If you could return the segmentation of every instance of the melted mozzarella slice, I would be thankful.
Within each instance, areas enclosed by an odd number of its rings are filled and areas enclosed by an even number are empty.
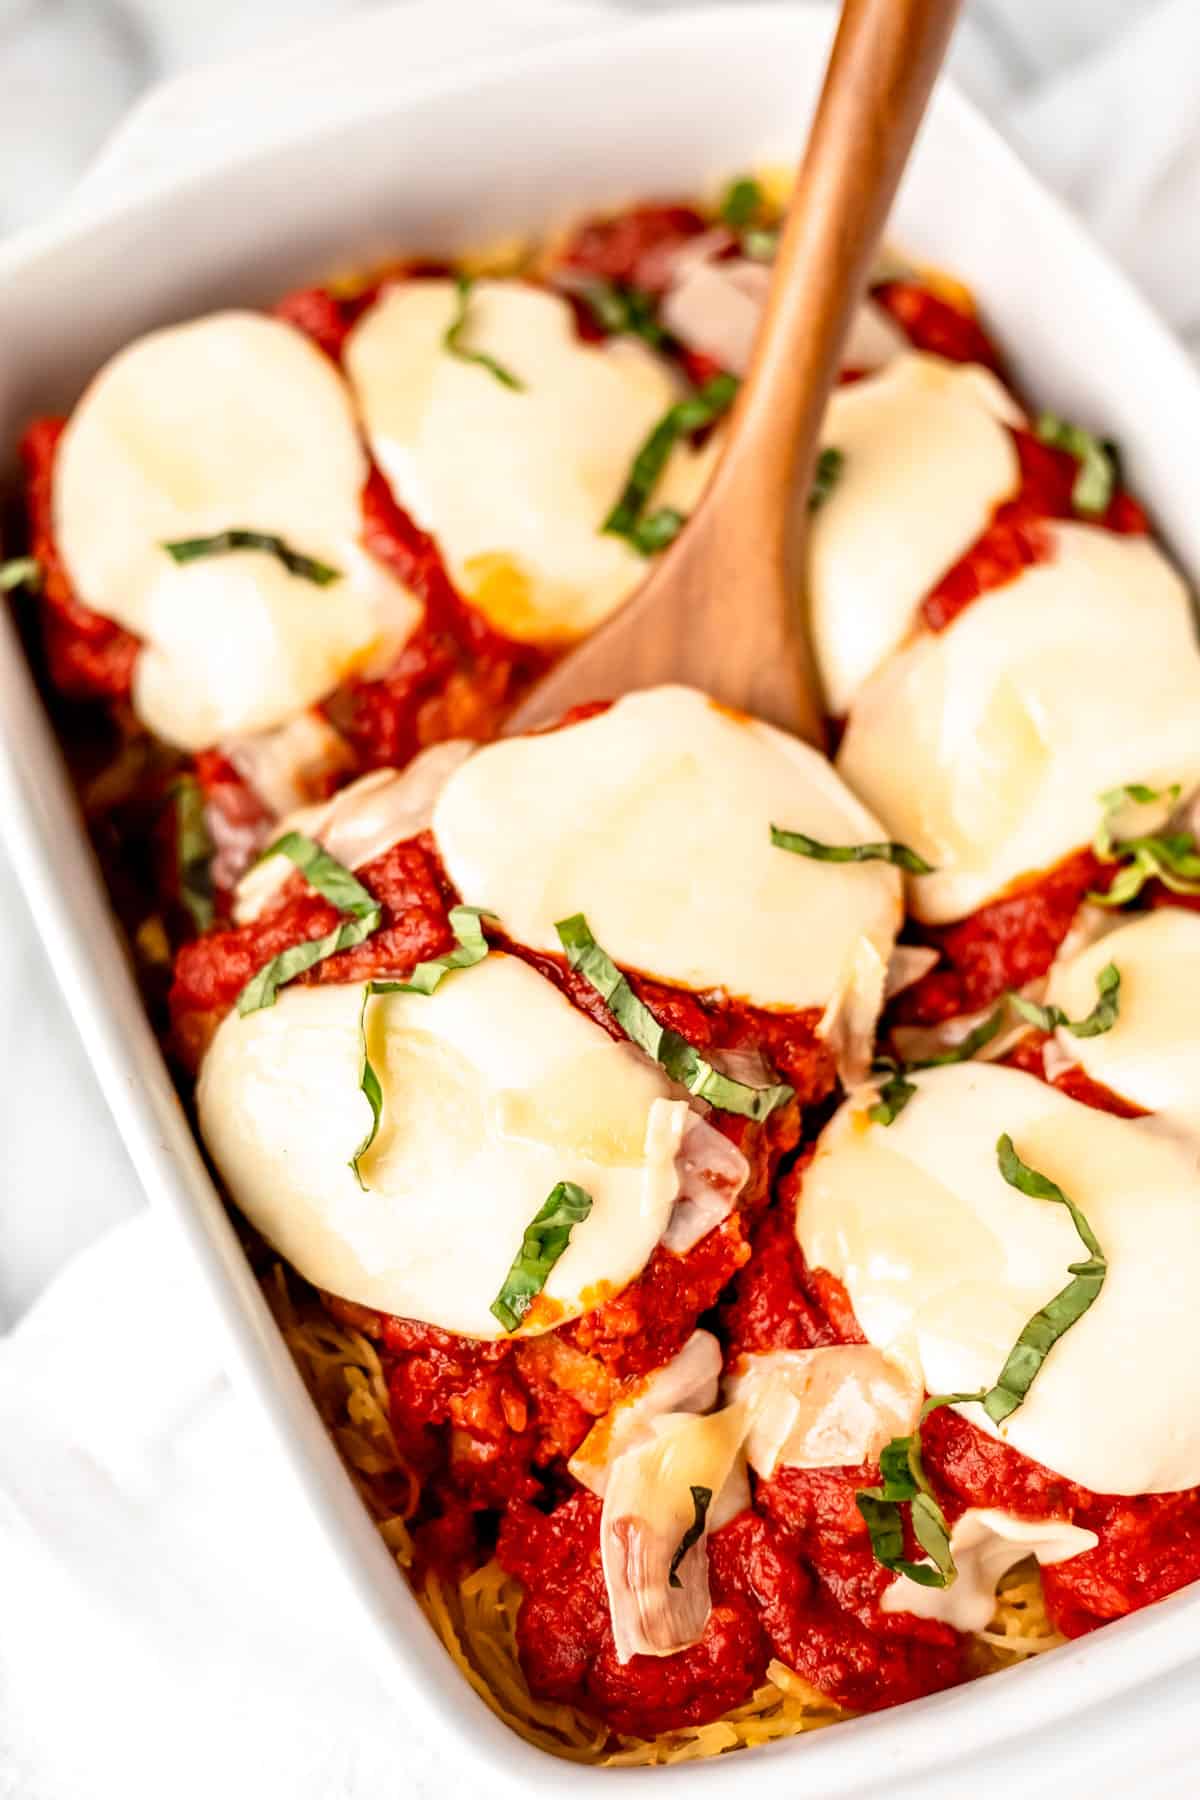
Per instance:
[[[274,832],[276,838],[292,830],[315,839],[344,867],[359,870],[400,843],[426,830],[431,821],[434,801],[449,775],[464,761],[474,747],[468,740],[448,740],[424,750],[402,770],[376,769],[347,785],[326,801],[294,810],[281,819]],[[282,854],[261,859],[239,880],[234,899],[234,921],[242,925],[259,916],[292,874],[295,866]]]
[[[873,1462],[892,1437],[906,1435],[915,1427],[923,1395],[911,1371],[902,1369],[872,1345],[847,1344],[804,1350],[783,1350],[742,1357],[727,1388],[729,1399],[743,1403],[748,1421],[745,1445],[748,1462],[762,1478],[770,1478],[778,1467],[817,1468],[842,1467]]]
[[[740,1453],[746,1420],[737,1405],[701,1417],[691,1413],[668,1413],[653,1421],[650,1437],[616,1458],[608,1474],[601,1520],[601,1553],[618,1661],[625,1664],[633,1655],[670,1656],[700,1640],[710,1612],[706,1533],[719,1528],[750,1502]],[[697,1522],[695,1487],[710,1495],[702,1530],[676,1564],[674,1585],[670,1567],[684,1538]]]
[[[876,674],[854,702],[837,768],[895,836],[918,850],[937,872],[912,880],[911,909],[923,921],[941,923],[966,916],[1022,875],[1048,867],[1090,840],[1100,819],[1099,793],[1134,780],[1158,787],[1180,780],[1187,791],[1200,779],[1200,664],[1187,589],[1174,569],[1151,543],[1086,525],[1053,525],[1054,557],[974,602],[943,633],[924,633]]]
[[[80,599],[144,640],[134,673],[133,702],[140,718],[165,741],[196,750],[231,735],[269,730],[317,701],[354,669],[391,652],[406,638],[419,612],[415,600],[360,546],[360,493],[368,471],[345,383],[329,361],[293,327],[253,313],[226,312],[150,334],[112,358],[83,395],[64,432],[54,472],[54,531],[65,566]],[[340,570],[340,579],[322,587],[291,573],[269,552],[241,551],[176,565],[163,543],[215,534],[232,527],[279,535],[294,550]]]
[[[1200,915],[1182,908],[1168,907],[1135,917],[1069,960],[1058,960],[1051,972],[1045,998],[1075,1020],[1084,1017],[1096,1003],[1098,973],[1111,961],[1121,973],[1118,1016],[1111,1030],[1093,1037],[1078,1037],[1063,1028],[1055,1034],[1062,1057],[1082,1067],[1088,1076],[1141,1107],[1200,1134]]]
[[[370,1055],[384,1094],[379,1134],[361,1165],[368,1189],[360,1190],[347,1163],[370,1118],[359,1084],[361,985],[288,987],[269,1010],[224,1019],[201,1067],[197,1097],[202,1134],[234,1200],[255,1226],[313,1283],[362,1304],[480,1339],[506,1336],[490,1311],[530,1223],[558,1181],[576,1182],[593,1198],[590,1216],[575,1227],[525,1328],[532,1333],[577,1315],[638,1275],[663,1231],[679,1190],[675,1159],[690,1112],[655,1065],[605,1033],[524,962],[493,952],[484,962],[443,982],[433,995],[389,994],[370,1001],[366,1020]]]
[[[928,1393],[970,1392],[991,1386],[1027,1321],[1068,1284],[1068,1266],[1087,1256],[1064,1207],[1017,1192],[998,1173],[996,1139],[1007,1131],[1024,1161],[1056,1182],[1084,1213],[1107,1258],[1107,1276],[1097,1300],[1051,1349],[1021,1406],[997,1429],[977,1404],[963,1408],[967,1416],[1026,1455],[1097,1492],[1130,1494],[1172,1491],[1200,1483],[1200,1361],[1194,1353],[1194,1271],[1200,1263],[1200,1170],[1195,1150],[1144,1126],[1081,1106],[1029,1075],[1005,1067],[965,1065],[924,1072],[916,1093],[890,1127],[875,1125],[855,1103],[845,1103],[823,1134],[805,1179],[797,1217],[797,1237],[811,1266],[827,1269],[844,1283],[867,1340],[905,1363],[912,1358]]]
[[[836,845],[879,839],[881,829],[813,749],[768,726],[722,709],[694,690],[670,686],[628,695],[602,714],[552,733],[514,738],[481,749],[450,777],[434,808],[434,830],[448,874],[466,902],[489,906],[516,940],[540,950],[560,951],[554,922],[583,911],[596,939],[617,963],[696,990],[720,988],[768,1008],[825,1008],[858,967],[864,938],[885,967],[900,918],[900,878],[885,863],[831,864],[778,850],[769,842],[771,821]]]
[[[958,1576],[949,1586],[939,1589],[924,1586],[901,1574],[886,1590],[881,1599],[882,1611],[939,1620],[965,1633],[984,1630],[995,1613],[997,1584],[1008,1570],[1031,1555],[1043,1566],[1054,1566],[1095,1547],[1100,1540],[1094,1532],[1059,1519],[1027,1520],[999,1510],[970,1508],[952,1525],[950,1545]]]
[[[920,600],[984,529],[997,505],[1016,491],[1020,467],[1007,426],[1022,423],[1022,414],[998,380],[981,366],[953,364],[921,352],[897,355],[881,373],[834,391],[822,431],[822,445],[839,449],[843,459],[837,482],[810,524],[808,578],[814,644],[830,712],[846,714],[861,684],[910,633]]]
[[[398,500],[436,537],[454,583],[504,632],[534,641],[570,640],[594,628],[643,580],[647,562],[624,541],[601,530],[645,438],[682,392],[669,368],[644,345],[625,338],[599,346],[580,341],[566,300],[518,281],[480,280],[470,291],[463,345],[489,354],[524,385],[514,390],[483,367],[448,352],[443,341],[459,304],[453,281],[407,281],[385,291],[347,339],[345,361],[372,448]],[[680,446],[655,491],[652,503],[690,510],[706,479],[712,457]]]

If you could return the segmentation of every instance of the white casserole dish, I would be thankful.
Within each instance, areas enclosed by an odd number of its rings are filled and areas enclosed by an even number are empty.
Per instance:
[[[316,129],[306,107],[267,119],[227,153],[207,140],[180,174],[146,159],[139,198],[119,200],[99,181],[89,205],[0,251],[0,442],[10,447],[29,414],[69,405],[86,377],[111,351],[150,326],[231,302],[266,302],[290,286],[402,246],[433,250],[473,244],[636,195],[695,191],[741,166],[793,157],[822,68],[830,24],[826,13],[736,3],[706,11],[618,24],[540,50],[493,53],[450,75],[431,75],[397,105],[363,71],[405,51],[405,10],[371,17],[370,37],[325,37],[306,65],[312,88],[336,99]],[[0,824],[106,1094],[149,1195],[175,1217],[218,1304],[231,1366],[252,1392],[375,1629],[409,1702],[455,1738],[458,1770],[493,1794],[562,1795],[624,1780],[670,1780],[697,1793],[728,1791],[737,1771],[765,1797],[808,1791],[831,1800],[940,1769],[957,1757],[1020,1740],[1186,1664],[1200,1638],[1200,1585],[1024,1669],[768,1750],[637,1776],[558,1763],[513,1737],[471,1693],[435,1640],[351,1487],[283,1347],[200,1156],[142,1009],[40,704],[7,615],[0,630]],[[919,258],[944,265],[976,288],[1019,381],[1044,404],[1118,438],[1136,490],[1193,580],[1200,578],[1200,531],[1192,473],[1200,463],[1200,386],[1188,361],[1145,306],[960,98],[940,93],[897,206],[891,236]],[[220,79],[208,77],[207,104],[219,102]]]

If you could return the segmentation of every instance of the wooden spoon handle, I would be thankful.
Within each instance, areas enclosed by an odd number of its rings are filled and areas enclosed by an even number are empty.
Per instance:
[[[741,502],[758,516],[768,554],[779,527],[796,516],[787,498],[810,480],[821,419],[838,371],[842,345],[868,279],[878,240],[959,10],[959,0],[845,0],[830,62],[778,250],[770,293],[752,364],[740,393],[730,433],[730,447],[712,486],[730,504],[729,485],[736,484]]]

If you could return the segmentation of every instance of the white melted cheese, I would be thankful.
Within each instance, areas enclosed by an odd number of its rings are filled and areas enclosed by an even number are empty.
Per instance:
[[[637,1276],[661,1236],[678,1193],[675,1156],[690,1113],[655,1064],[614,1041],[525,963],[494,952],[477,967],[449,976],[432,995],[392,994],[371,999],[367,1013],[368,1046],[384,1094],[377,1140],[361,1162],[365,1193],[347,1165],[371,1118],[359,1085],[361,984],[285,988],[273,1007],[223,1020],[200,1070],[197,1105],[204,1139],[234,1201],[251,1222],[310,1281],[352,1301],[480,1339],[507,1336],[490,1311],[533,1217],[560,1180],[580,1184],[594,1204],[547,1278],[537,1331],[577,1315]]]
[[[1121,974],[1118,1015],[1110,1031],[1091,1037],[1080,1037],[1063,1028],[1055,1034],[1062,1057],[1082,1067],[1089,1077],[1148,1111],[1200,1136],[1200,913],[1170,907],[1136,916],[1069,960],[1059,959],[1050,972],[1045,1001],[1061,1007],[1071,1020],[1086,1017],[1097,1001],[1097,976],[1111,962]]]
[[[319,700],[352,670],[392,652],[407,637],[418,614],[417,602],[360,547],[360,493],[368,471],[346,384],[330,362],[292,326],[250,312],[224,312],[144,336],[112,359],[88,387],[66,427],[56,462],[53,511],[56,541],[75,591],[85,604],[143,639],[133,681],[133,708],[163,740],[193,751],[233,735],[269,730]],[[234,527],[280,535],[291,549],[341,571],[340,579],[323,587],[290,573],[270,552],[240,551],[177,565],[162,546],[167,542],[214,535]]]
[[[963,1632],[984,1631],[995,1613],[997,1584],[1009,1569],[1032,1555],[1041,1566],[1053,1566],[1094,1548],[1100,1540],[1094,1532],[1059,1519],[1028,1520],[997,1509],[969,1509],[954,1523],[950,1536],[951,1553],[958,1572],[955,1580],[945,1588],[926,1587],[901,1574],[885,1591],[880,1601],[883,1612],[901,1612],[944,1622]]]
[[[996,1140],[1007,1131],[1024,1161],[1057,1183],[1082,1211],[1107,1257],[1108,1273],[1097,1300],[1051,1349],[1021,1406],[996,1428],[977,1404],[963,1408],[965,1415],[1024,1454],[1096,1492],[1131,1494],[1172,1491],[1200,1484],[1200,1360],[1195,1353],[1194,1271],[1200,1264],[1200,1160],[1194,1147],[1072,1101],[1028,1074],[1007,1068],[966,1064],[918,1075],[916,1093],[890,1127],[871,1124],[862,1105],[848,1101],[825,1130],[803,1182],[796,1233],[807,1260],[843,1281],[867,1340],[906,1363],[911,1358],[929,1393],[973,1391],[991,1386],[1027,1321],[1069,1282],[1068,1266],[1087,1256],[1064,1207],[1017,1192],[998,1173]]]
[[[453,281],[426,278],[393,285],[364,315],[347,340],[345,362],[374,454],[399,501],[436,537],[454,584],[501,629],[522,639],[571,640],[596,627],[645,577],[647,562],[622,539],[601,532],[644,439],[684,391],[667,365],[643,344],[624,338],[596,346],[579,339],[567,301],[520,281],[480,280],[470,292],[462,346],[487,353],[524,385],[516,391],[486,369],[447,351],[444,340],[459,303]],[[690,510],[707,478],[712,456],[680,446],[655,490],[652,504]]]
[[[923,921],[940,924],[968,915],[1020,876],[1047,868],[1090,840],[1100,820],[1100,792],[1136,780],[1159,788],[1179,780],[1187,792],[1200,778],[1200,663],[1188,592],[1176,571],[1149,541],[1077,524],[1053,525],[1054,557],[973,602],[944,632],[923,634],[888,662],[859,693],[836,763],[847,782],[883,820],[889,834],[918,850],[937,871],[910,882],[910,909]]]
[[[882,831],[816,751],[775,729],[720,708],[693,689],[666,687],[628,695],[603,714],[551,733],[509,739],[480,749],[449,778],[434,808],[434,832],[449,877],[467,903],[488,906],[515,939],[535,949],[561,952],[554,922],[582,911],[597,941],[618,964],[696,990],[720,988],[767,1008],[824,1008],[854,975],[864,938],[885,968],[900,919],[900,883],[896,871],[883,863],[831,864],[784,852],[770,843],[771,822],[840,845],[879,839]]]
[[[916,1425],[923,1396],[915,1377],[871,1345],[845,1344],[798,1350],[778,1350],[741,1357],[727,1386],[729,1399],[742,1403],[748,1420],[745,1444],[747,1460],[762,1478],[771,1478],[777,1467],[820,1468],[855,1466],[875,1461],[892,1437],[907,1435]]]
[[[1021,424],[1022,414],[996,377],[980,366],[955,364],[924,353],[910,352],[895,356],[880,373],[834,391],[822,429],[822,446],[838,448],[843,459],[837,482],[811,522],[808,543],[808,584],[814,645],[830,713],[844,715],[863,682],[910,633],[920,600],[984,530],[994,510],[1019,484],[1019,462],[1007,425]]]

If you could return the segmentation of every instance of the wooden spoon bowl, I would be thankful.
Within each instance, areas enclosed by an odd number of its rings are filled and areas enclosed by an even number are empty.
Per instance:
[[[811,483],[822,419],[853,315],[861,299],[891,203],[949,41],[960,0],[846,0],[779,247],[768,301],[749,370],[730,417],[725,446],[713,477],[689,521],[639,589],[618,613],[548,674],[505,725],[509,735],[548,723],[576,704],[669,682],[684,682],[821,746],[824,741],[823,711],[800,600],[807,507],[797,501]]]

